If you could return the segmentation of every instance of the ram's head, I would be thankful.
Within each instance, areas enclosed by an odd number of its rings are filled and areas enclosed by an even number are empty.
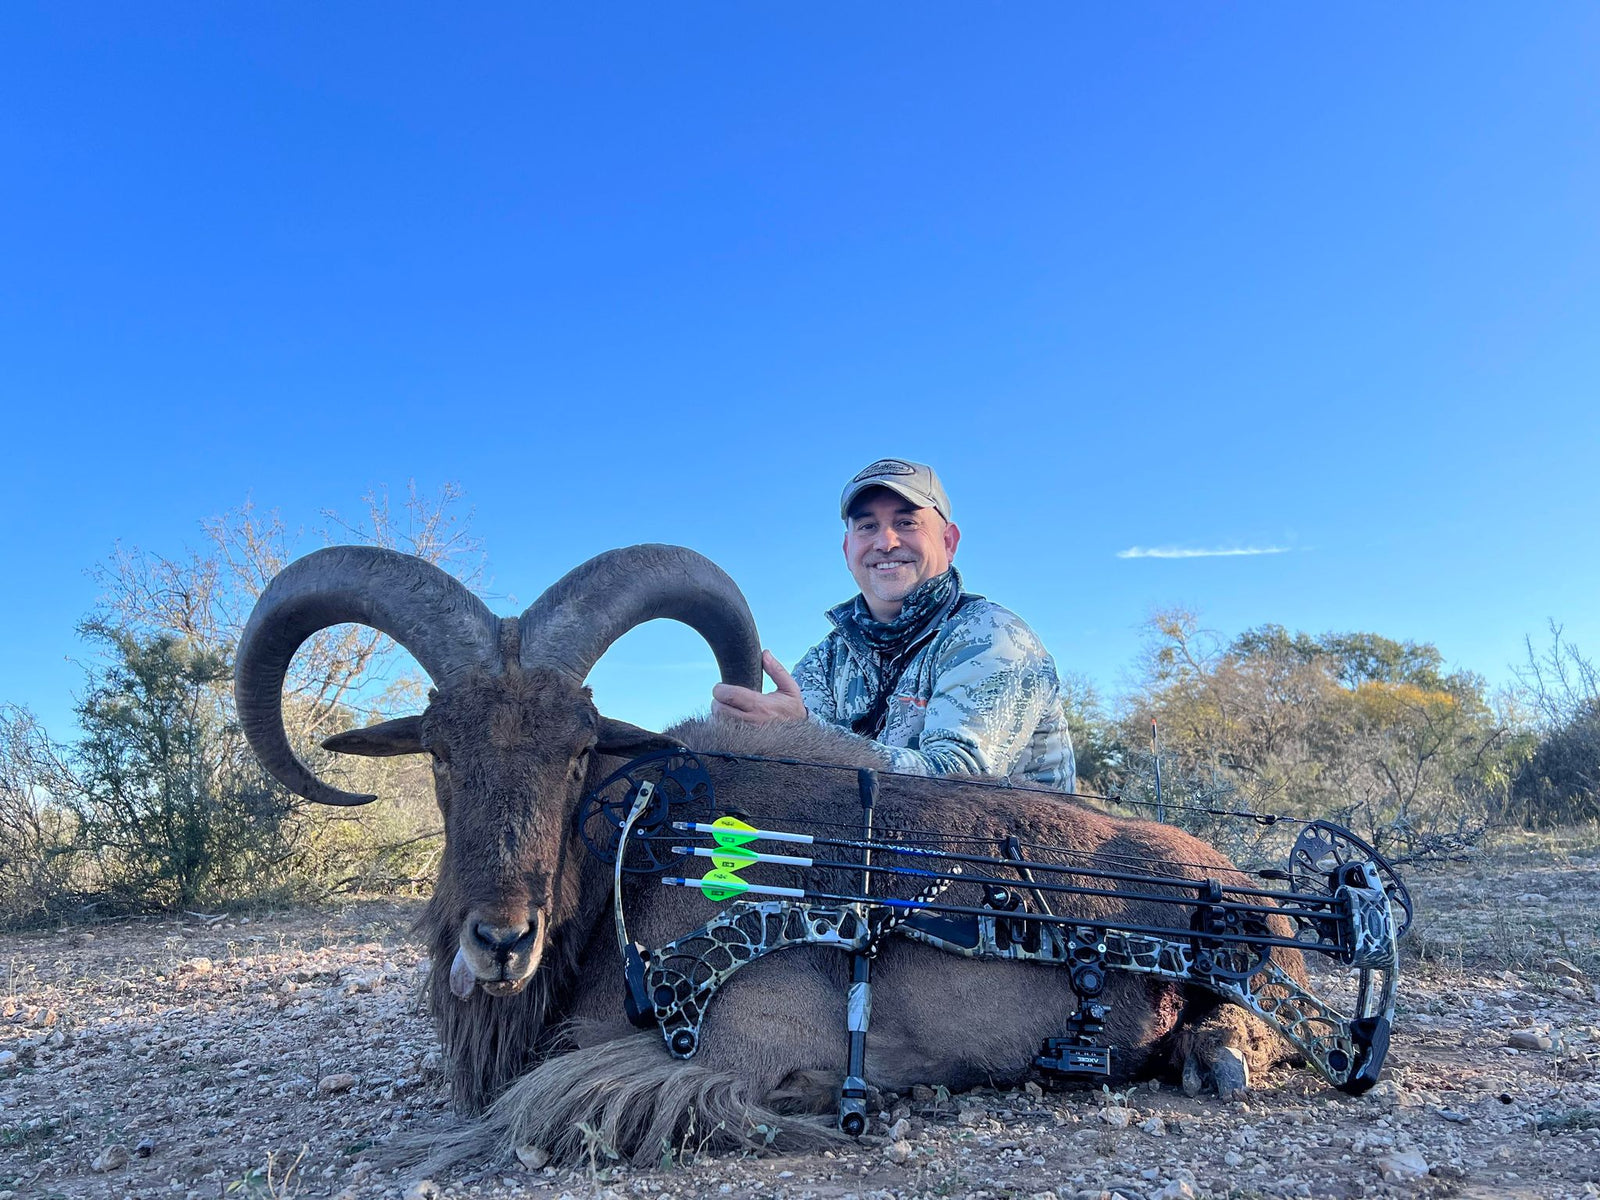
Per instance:
[[[519,991],[538,968],[554,929],[578,914],[582,861],[570,818],[579,799],[593,783],[597,756],[629,756],[670,744],[661,736],[600,715],[583,680],[614,640],[644,621],[660,617],[682,620],[707,638],[726,682],[759,687],[759,641],[748,607],[731,578],[702,556],[677,546],[643,545],[604,553],[570,572],[517,618],[498,618],[458,580],[420,559],[372,547],[331,547],[294,561],[265,588],[242,636],[236,666],[235,691],[242,728],[265,768],[293,792],[315,803],[360,806],[377,798],[324,784],[295,754],[283,728],[282,689],[291,658],[305,639],[333,624],[359,622],[389,635],[410,652],[434,682],[426,712],[328,738],[327,749],[361,755],[428,754],[447,837],[430,919],[457,934],[450,988],[463,997],[479,984],[494,995]]]

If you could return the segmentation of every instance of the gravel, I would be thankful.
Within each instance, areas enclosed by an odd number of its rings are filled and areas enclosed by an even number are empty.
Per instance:
[[[535,1145],[467,1174],[423,1180],[377,1172],[364,1156],[399,1135],[441,1131],[450,1120],[434,1035],[418,999],[427,964],[407,933],[418,904],[386,901],[229,919],[126,922],[0,940],[0,1200],[94,1197],[336,1197],[340,1200],[653,1197],[659,1200],[911,1200],[926,1197],[1189,1200],[1199,1197],[1357,1197],[1516,1196],[1561,1199],[1600,1195],[1600,1002],[1589,981],[1600,975],[1594,913],[1600,906],[1600,859],[1509,857],[1409,880],[1420,904],[1386,1078],[1365,1098],[1340,1096],[1303,1069],[1269,1072],[1243,1101],[1224,1103],[1144,1085],[1121,1094],[1024,1088],[950,1096],[930,1085],[890,1098],[859,1144],[799,1158],[677,1155],[672,1170],[644,1171],[615,1165],[559,1171]]]

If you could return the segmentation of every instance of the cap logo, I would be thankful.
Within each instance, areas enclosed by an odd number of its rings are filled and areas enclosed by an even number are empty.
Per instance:
[[[851,481],[853,483],[872,478],[895,475],[916,475],[917,469],[900,460],[884,459],[873,463],[858,473]]]

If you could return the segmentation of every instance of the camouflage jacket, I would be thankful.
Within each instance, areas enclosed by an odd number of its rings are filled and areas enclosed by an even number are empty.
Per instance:
[[[891,771],[920,775],[967,773],[1010,777],[1020,782],[1068,791],[1075,789],[1075,762],[1056,667],[1036,634],[1016,614],[979,596],[964,592],[954,610],[930,630],[893,683],[883,732],[875,739],[889,756]],[[859,661],[866,651],[840,631],[866,607],[859,597],[827,611],[835,630],[803,657],[793,672],[812,719],[848,730],[870,707],[868,672],[876,672],[878,664]]]

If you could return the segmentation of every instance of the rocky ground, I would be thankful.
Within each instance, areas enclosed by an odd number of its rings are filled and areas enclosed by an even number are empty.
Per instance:
[[[678,1157],[657,1171],[621,1169],[596,1145],[593,1166],[561,1173],[541,1163],[536,1147],[477,1176],[422,1181],[375,1172],[362,1156],[402,1132],[441,1128],[449,1119],[427,1017],[420,1009],[421,950],[407,935],[413,904],[369,901],[333,909],[116,923],[0,938],[0,1197],[451,1197],[868,1198],[968,1196],[1177,1200],[1182,1197],[1353,1196],[1575,1197],[1600,1195],[1600,853],[1590,841],[1523,843],[1464,866],[1411,874],[1420,914],[1408,950],[1398,1027],[1385,1080],[1366,1098],[1344,1098],[1304,1071],[1283,1070],[1259,1081],[1249,1101],[1224,1104],[1145,1087],[1120,1095],[1023,1091],[946,1096],[929,1088],[895,1102],[864,1140],[842,1151],[802,1157]]]

